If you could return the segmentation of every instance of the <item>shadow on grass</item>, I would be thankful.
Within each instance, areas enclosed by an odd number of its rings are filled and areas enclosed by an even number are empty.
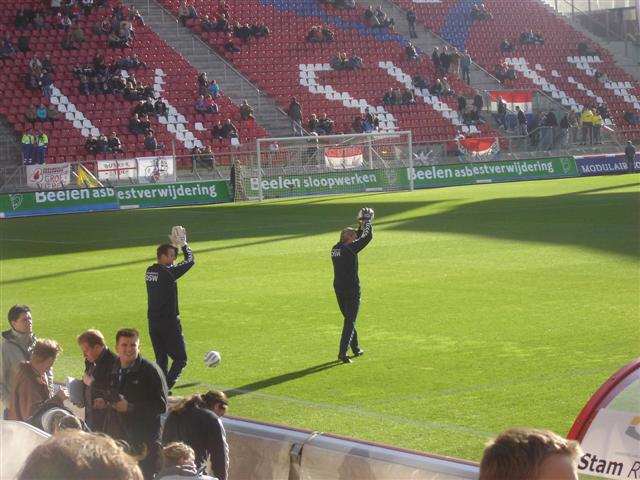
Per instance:
[[[224,391],[229,398],[246,394],[294,380],[332,368],[343,364],[341,361],[335,360],[300,370],[283,374],[248,384],[226,390]]]

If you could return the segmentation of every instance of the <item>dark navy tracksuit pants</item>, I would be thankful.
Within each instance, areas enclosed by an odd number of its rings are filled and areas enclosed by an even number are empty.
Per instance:
[[[355,326],[360,304],[360,289],[356,290],[335,290],[337,301],[342,314],[344,318],[342,333],[340,343],[339,355],[346,355],[347,350],[350,346],[354,354],[359,352],[357,332]]]
[[[149,331],[156,359],[157,364],[165,375],[168,389],[171,389],[177,381],[182,371],[187,366],[187,360],[186,345],[179,317],[172,322],[160,321],[151,321],[149,327]],[[168,366],[169,357],[173,360],[170,369]]]

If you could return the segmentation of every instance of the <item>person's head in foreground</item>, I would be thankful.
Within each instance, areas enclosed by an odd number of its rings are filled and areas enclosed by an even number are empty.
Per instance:
[[[143,480],[143,476],[138,466],[136,459],[125,452],[120,444],[106,435],[75,430],[68,430],[57,434],[35,448],[27,459],[23,468],[18,476],[18,480],[103,480]]]
[[[501,433],[486,447],[481,461],[479,480],[578,480],[577,469],[577,463],[582,453],[578,442],[565,439],[548,430],[543,430],[523,428],[514,428]]]

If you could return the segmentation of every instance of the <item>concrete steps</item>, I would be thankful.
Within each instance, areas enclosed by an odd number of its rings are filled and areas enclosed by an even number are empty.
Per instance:
[[[201,72],[206,72],[208,78],[217,80],[223,94],[229,97],[238,107],[244,98],[252,105],[257,122],[265,128],[270,136],[283,137],[292,135],[291,124],[285,112],[276,106],[275,100],[262,92],[221,56],[197,37],[188,29],[184,27],[167,11],[159,4],[152,0],[128,0],[124,3],[136,6],[144,18],[146,24],[168,44],[184,57],[192,66]]]

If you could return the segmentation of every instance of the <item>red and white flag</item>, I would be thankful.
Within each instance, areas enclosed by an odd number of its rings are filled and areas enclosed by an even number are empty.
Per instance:
[[[484,161],[490,160],[498,154],[500,150],[500,145],[498,137],[484,137],[480,138],[457,139],[457,142],[459,151],[469,162],[476,159]]]
[[[519,106],[524,113],[532,112],[533,104],[533,91],[489,91],[491,98],[490,111],[497,111],[498,105],[498,98],[501,97],[506,104],[509,110],[515,110],[516,106]]]
[[[325,154],[325,162],[328,167],[336,169],[345,169],[362,167],[363,161],[363,151],[362,147],[327,147],[324,152]]]

